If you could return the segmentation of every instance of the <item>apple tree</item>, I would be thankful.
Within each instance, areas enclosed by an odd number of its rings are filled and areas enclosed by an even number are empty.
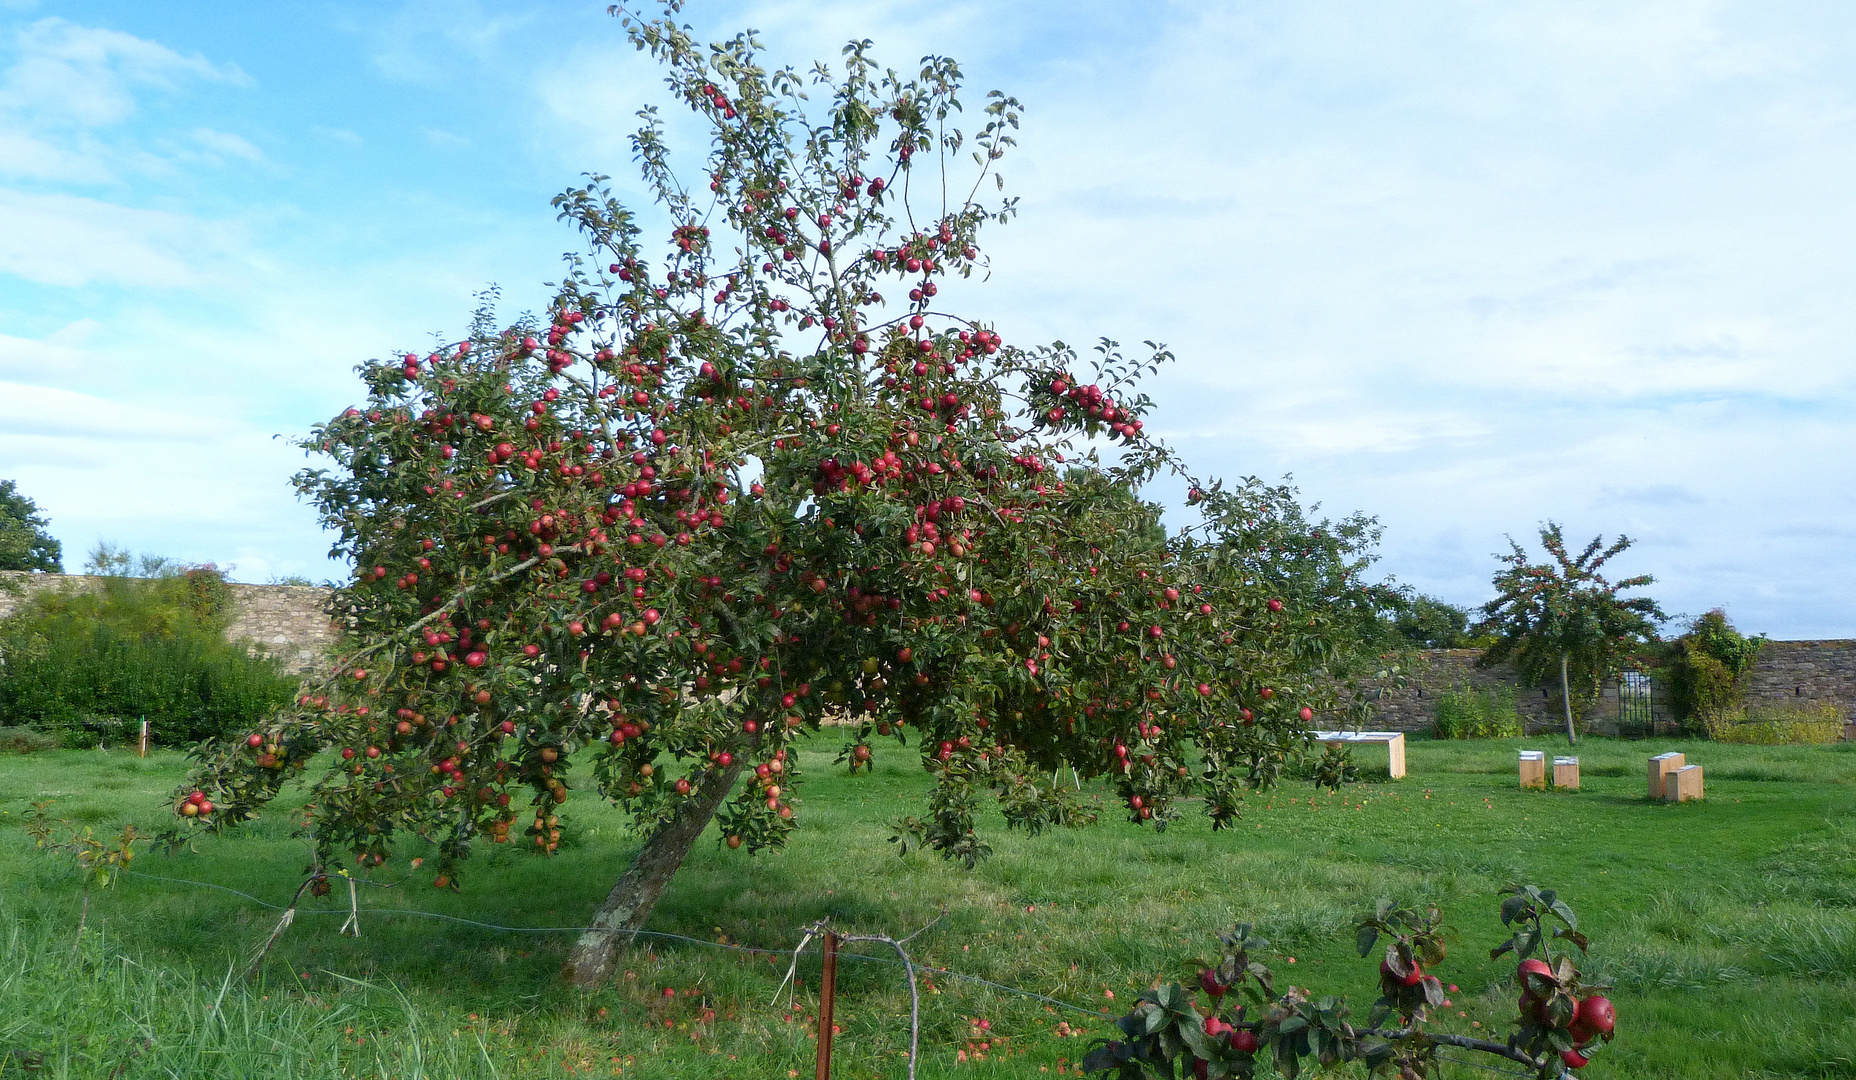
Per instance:
[[[1577,557],[1568,553],[1559,524],[1550,521],[1540,527],[1541,544],[1553,561],[1534,564],[1520,544],[1511,541],[1511,553],[1499,557],[1503,566],[1492,579],[1498,595],[1481,608],[1484,619],[1478,629],[1496,636],[1480,662],[1487,664],[1511,661],[1524,679],[1543,684],[1557,671],[1569,742],[1576,743],[1574,698],[1587,703],[1598,693],[1604,679],[1615,673],[1626,658],[1656,639],[1658,624],[1668,618],[1649,597],[1621,597],[1620,592],[1653,584],[1654,577],[1642,574],[1612,584],[1600,571],[1606,562],[1631,547],[1632,540],[1621,536],[1607,547],[1600,536],[1593,539]]]
[[[409,836],[437,846],[435,885],[453,888],[472,845],[519,843],[546,857],[568,826],[558,811],[577,794],[616,801],[646,837],[568,962],[575,982],[596,985],[711,820],[726,846],[750,853],[783,844],[799,814],[797,738],[841,738],[841,761],[857,770],[885,745],[916,755],[936,782],[924,812],[896,823],[900,838],[970,864],[987,854],[974,822],[982,797],[995,797],[1009,824],[1033,830],[1088,821],[1060,766],[1114,779],[1131,820],[1165,826],[1183,793],[1203,794],[1216,823],[1229,823],[1252,762],[1296,752],[1322,692],[1311,633],[1253,577],[1208,572],[1189,544],[1168,539],[1141,485],[1178,462],[1147,431],[1139,380],[1157,360],[1124,361],[1111,346],[1086,365],[1067,347],[1018,348],[978,314],[936,299],[984,267],[982,232],[1012,217],[1014,199],[986,200],[1020,117],[1012,98],[990,95],[971,134],[959,131],[961,74],[953,60],[930,57],[909,75],[876,67],[864,42],[847,47],[839,73],[766,68],[750,35],[703,48],[672,21],[623,15],[630,40],[666,68],[671,92],[709,125],[713,138],[697,183],[679,179],[659,116],[648,108],[633,143],[654,205],[635,213],[601,176],[555,200],[583,239],[545,313],[504,327],[486,305],[466,340],[361,365],[367,399],[318,427],[303,445],[329,462],[298,476],[355,572],[333,599],[351,646],[331,676],[254,732],[208,747],[175,804],[185,830],[245,821],[295,777],[310,783],[319,858],[379,868]],[[328,751],[334,764],[309,777],[311,759]]]

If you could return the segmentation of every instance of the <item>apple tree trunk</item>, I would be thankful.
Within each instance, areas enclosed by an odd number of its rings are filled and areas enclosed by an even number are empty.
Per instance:
[[[745,763],[738,761],[731,766],[711,772],[668,822],[651,834],[593,916],[563,968],[568,981],[578,988],[593,989],[610,980],[616,967],[618,953],[645,924],[657,901],[724,799],[731,793]]]
[[[1562,651],[1560,670],[1562,690],[1562,700],[1570,747],[1576,745],[1576,733],[1570,697],[1568,672],[1569,654]]]

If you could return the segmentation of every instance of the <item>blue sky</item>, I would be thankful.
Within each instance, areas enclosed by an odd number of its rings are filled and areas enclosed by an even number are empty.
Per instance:
[[[961,59],[974,94],[999,86],[1025,102],[1025,131],[1004,173],[1023,213],[991,238],[992,280],[965,300],[1015,341],[1165,340],[1181,359],[1154,382],[1156,430],[1208,474],[1292,476],[1331,515],[1361,509],[1385,523],[1382,570],[1457,604],[1485,600],[1496,553],[1552,517],[1574,538],[1626,532],[1640,542],[1616,567],[1659,577],[1652,594],[1677,614],[1724,606],[1741,628],[1787,638],[1856,636],[1856,354],[1856,6],[1826,3],[1021,3],[693,3],[684,14],[708,38],[756,26],[776,61],[803,66],[862,36],[896,67],[932,51]],[[538,305],[572,241],[547,199],[593,169],[636,188],[626,143],[632,115],[662,84],[598,3],[64,3],[0,0],[0,471],[44,507],[74,569],[96,541],[234,567],[242,580],[339,574],[287,478],[306,461],[286,441],[359,397],[355,362],[464,330],[475,290],[499,283],[509,314]]]

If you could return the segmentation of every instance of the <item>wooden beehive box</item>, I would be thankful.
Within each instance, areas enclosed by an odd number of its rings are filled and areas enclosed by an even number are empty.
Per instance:
[[[1577,757],[1560,756],[1554,759],[1553,774],[1553,783],[1555,788],[1566,790],[1580,790],[1579,762]]]
[[[1648,759],[1648,796],[1653,799],[1663,799],[1666,775],[1686,766],[1685,754],[1675,752],[1670,752],[1654,756]]]
[[[1703,768],[1699,765],[1687,765],[1668,774],[1665,779],[1664,796],[1666,801],[1680,802],[1704,798]]]
[[[1546,785],[1545,776],[1545,753],[1540,751],[1521,751],[1519,757],[1519,784],[1522,789],[1544,789]]]

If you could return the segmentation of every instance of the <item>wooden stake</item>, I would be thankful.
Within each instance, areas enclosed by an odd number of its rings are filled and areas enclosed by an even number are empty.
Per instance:
[[[150,744],[149,722],[144,717],[140,723],[140,732],[138,745],[140,758],[147,758]]]
[[[835,933],[827,932],[825,936],[819,1012],[818,1049],[816,1075],[817,1080],[829,1080],[831,1067],[836,958],[839,939]]]

